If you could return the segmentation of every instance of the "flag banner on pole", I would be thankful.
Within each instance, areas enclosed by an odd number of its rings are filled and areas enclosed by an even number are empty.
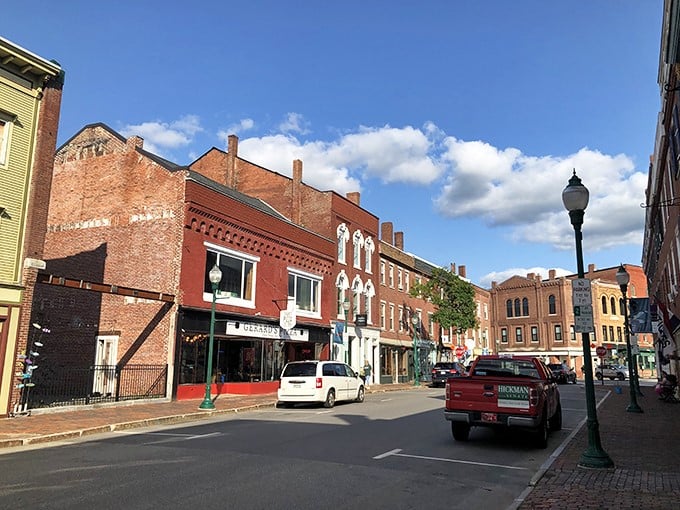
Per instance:
[[[343,344],[344,342],[343,336],[344,332],[344,326],[345,326],[344,322],[336,322],[335,324],[333,336],[333,341],[334,343]]]
[[[673,334],[680,326],[680,320],[668,310],[664,303],[658,301],[657,304],[660,317],[656,323],[657,329],[657,336],[655,340],[658,361],[661,366],[665,366],[669,364],[670,360],[669,356],[673,356],[677,355],[677,349]]]
[[[629,298],[630,322],[631,333],[635,334],[640,333],[653,333],[649,305],[649,298]]]

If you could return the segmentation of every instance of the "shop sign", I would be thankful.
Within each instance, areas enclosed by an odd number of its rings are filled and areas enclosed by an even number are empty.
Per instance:
[[[309,341],[309,331],[304,329],[294,328],[287,330],[278,325],[265,323],[259,323],[240,321],[226,321],[226,334],[245,337],[249,337],[282,340],[305,341]]]

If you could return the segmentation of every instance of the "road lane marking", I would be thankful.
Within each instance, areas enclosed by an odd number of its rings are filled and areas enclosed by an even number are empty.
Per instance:
[[[380,460],[392,456],[397,456],[402,457],[436,461],[441,462],[459,463],[462,464],[475,465],[487,467],[494,467],[513,470],[526,470],[529,468],[480,462],[460,460],[458,459],[452,459],[433,457],[400,453],[402,449],[395,449],[373,457],[376,460]]]

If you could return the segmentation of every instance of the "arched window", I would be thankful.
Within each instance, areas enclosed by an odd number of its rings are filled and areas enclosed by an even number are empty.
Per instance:
[[[611,297],[610,300],[611,313],[612,315],[616,315],[616,301],[614,297]]]
[[[528,298],[524,297],[522,301],[522,315],[525,316],[529,316],[529,305]]]
[[[506,317],[510,318],[513,317],[512,300],[510,299],[509,298],[506,302]]]
[[[337,237],[337,252],[338,262],[343,264],[346,263],[346,245],[349,238],[349,231],[346,225],[343,223],[337,227],[336,235]]]
[[[620,315],[624,315],[624,303],[623,298],[620,298],[619,301],[619,309]]]
[[[607,308],[607,300],[606,296],[602,296],[601,300],[602,304],[602,312],[603,314],[607,314],[608,313]]]
[[[556,314],[556,300],[554,295],[550,295],[548,299],[549,303],[549,314],[553,314],[552,315]]]
[[[521,309],[519,297],[514,300],[514,312],[517,317],[521,316]]]

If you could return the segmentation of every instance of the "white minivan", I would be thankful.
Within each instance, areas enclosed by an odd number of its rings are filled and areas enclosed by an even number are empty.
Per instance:
[[[365,394],[364,383],[358,374],[349,365],[338,361],[329,361],[311,360],[290,362],[286,364],[282,372],[279,383],[277,407],[285,407],[292,404],[301,402],[312,403],[323,403],[324,407],[331,408],[339,401],[350,401],[363,402]]]

